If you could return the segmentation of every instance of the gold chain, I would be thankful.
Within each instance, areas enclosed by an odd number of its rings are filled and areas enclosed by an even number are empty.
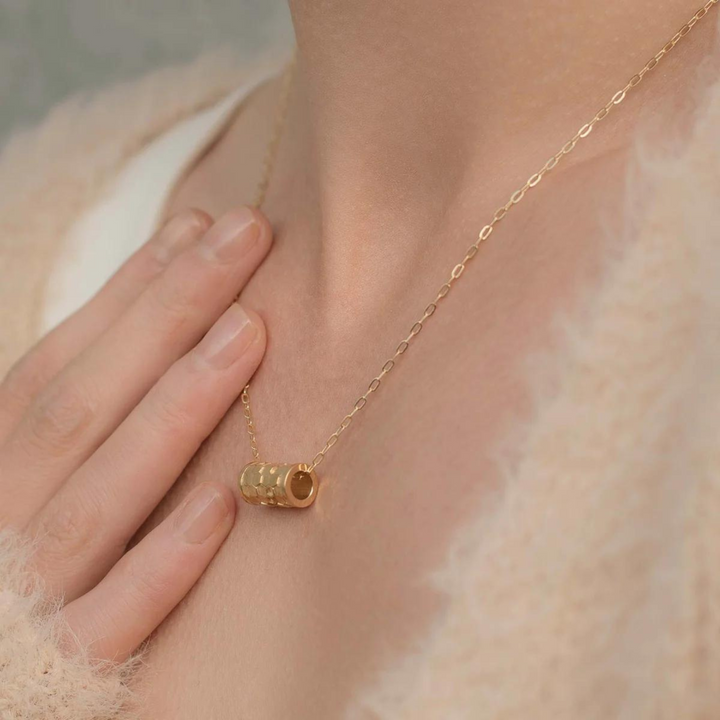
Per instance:
[[[447,281],[440,288],[433,301],[428,304],[422,315],[412,326],[409,333],[400,343],[391,357],[382,365],[380,373],[373,378],[364,394],[356,400],[351,411],[344,418],[309,465],[309,472],[316,468],[350,425],[356,414],[364,408],[370,396],[377,391],[386,375],[395,367],[398,360],[408,349],[427,321],[436,311],[441,300],[446,297],[455,283],[462,275],[468,264],[479,251],[480,245],[490,238],[496,225],[502,221],[510,210],[524,198],[527,192],[538,185],[545,175],[552,171],[566,155],[572,152],[581,140],[588,137],[596,124],[606,118],[613,108],[624,100],[628,92],[640,84],[646,74],[653,70],[658,64],[720,0],[708,0],[677,33],[646,64],[641,71],[632,77],[595,115],[592,120],[581,127],[570,140],[517,190],[510,197],[508,201],[495,212],[491,221],[481,229],[476,240],[468,249],[462,261],[453,268]],[[287,114],[288,102],[295,63],[294,56],[285,73],[273,135],[268,145],[264,166],[264,174],[257,190],[256,204],[259,208],[265,199]],[[254,459],[260,461],[256,432],[251,409],[248,382],[241,395],[247,427]]]

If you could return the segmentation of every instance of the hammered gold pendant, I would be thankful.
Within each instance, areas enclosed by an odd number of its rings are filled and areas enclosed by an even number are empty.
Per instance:
[[[318,480],[314,470],[310,470],[306,464],[277,464],[253,462],[243,468],[239,481],[239,486],[244,500],[250,504],[274,507],[303,508],[309,507],[315,501],[318,489]]]

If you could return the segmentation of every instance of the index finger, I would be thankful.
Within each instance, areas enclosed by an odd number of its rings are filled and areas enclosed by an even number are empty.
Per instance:
[[[128,259],[91,300],[49,333],[28,353],[18,361],[0,385],[0,447],[9,435],[33,400],[40,392],[61,370],[99,337],[141,293],[154,278],[161,273],[173,258],[192,243],[198,241],[212,224],[210,216],[199,210],[189,209],[174,215],[152,238]]]

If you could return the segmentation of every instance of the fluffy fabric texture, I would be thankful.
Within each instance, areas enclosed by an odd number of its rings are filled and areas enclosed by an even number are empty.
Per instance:
[[[641,178],[652,182],[652,194],[621,256],[612,260],[602,287],[579,322],[568,325],[560,353],[553,353],[552,393],[540,393],[519,461],[508,463],[496,502],[463,531],[447,564],[435,580],[449,604],[424,644],[364,697],[361,717],[398,720],[464,719],[533,720],[707,720],[720,718],[720,204],[720,83],[710,88],[691,135],[680,153],[662,157],[637,153]],[[542,371],[530,383],[541,384]]]
[[[0,720],[130,720],[135,716],[132,711],[132,697],[127,681],[135,665],[131,662],[118,666],[93,663],[88,658],[85,649],[74,644],[57,605],[47,601],[37,578],[25,568],[32,548],[13,533],[3,530],[0,534]]]
[[[15,137],[0,156],[0,377],[4,376],[15,360],[37,340],[38,317],[48,276],[63,236],[83,212],[97,200],[129,160],[154,139],[180,121],[212,105],[250,79],[265,76],[269,69],[282,66],[285,53],[272,51],[252,63],[241,63],[230,54],[221,53],[205,57],[185,67],[162,70],[139,81],[108,90],[93,98],[76,98],[58,107],[40,127]],[[0,527],[0,720],[127,720],[135,715],[127,680],[135,664],[118,665],[90,663],[84,648],[76,647],[72,658],[60,650],[59,638],[68,637],[56,605],[44,601],[39,581],[25,570],[29,547]]]
[[[527,428],[520,458],[507,468],[497,500],[465,528],[437,583],[447,595],[446,610],[417,652],[363,693],[352,712],[384,719],[603,720],[705,720],[720,717],[720,212],[720,84],[708,90],[704,108],[678,156],[643,165],[654,178],[653,193],[622,256],[615,258],[581,323],[569,327],[563,347],[551,353],[555,369],[552,391],[540,394],[534,418]],[[2,367],[33,340],[33,324],[46,270],[59,235],[93,199],[126,157],[177,119],[221,94],[223,87],[207,88],[208,70],[194,69],[181,95],[165,88],[169,75],[103,100],[87,114],[65,109],[36,140],[27,137],[8,157],[0,171],[3,205],[0,209],[0,311],[3,315]],[[38,658],[57,657],[53,610],[15,591],[3,594],[2,667],[33,687],[48,682],[46,695],[15,695],[1,707],[4,719],[52,717],[107,718],[125,701],[120,675],[103,675],[81,660],[49,678]],[[17,552],[4,546],[0,587],[13,587]],[[79,709],[69,682],[100,690]],[[41,702],[63,697],[65,716]],[[161,89],[166,102],[149,99]]]
[[[42,126],[14,137],[0,155],[0,277],[3,302],[0,306],[0,376],[4,375],[13,359],[36,340],[39,315],[49,272],[63,237],[78,217],[98,199],[130,158],[180,121],[212,105],[251,78],[263,76],[272,66],[281,66],[283,55],[273,51],[251,63],[240,63],[228,52],[204,57],[188,66],[162,70],[140,80],[113,88],[93,98],[74,98],[56,108]]]

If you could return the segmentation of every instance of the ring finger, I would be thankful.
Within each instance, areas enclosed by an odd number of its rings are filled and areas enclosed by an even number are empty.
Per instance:
[[[221,318],[197,347],[173,366],[115,432],[69,480],[33,521],[29,529],[39,539],[35,560],[37,568],[52,592],[71,600],[92,588],[121,556],[128,541],[164,495],[240,393],[259,363],[264,350],[264,326],[256,313],[246,311],[234,304]]]
[[[189,248],[144,292],[102,337],[65,368],[43,391],[27,412],[0,455],[0,496],[9,489],[2,486],[12,478],[14,498],[14,523],[23,526],[50,499],[67,477],[80,467],[140,401],[171,364],[191,348],[232,301],[269,249],[271,235],[269,225],[259,213],[246,208],[226,215],[207,232],[200,243]]]
[[[151,239],[128,259],[91,300],[47,334],[41,341],[14,366],[0,387],[0,445],[15,427],[32,401],[57,373],[101,335],[182,250],[200,239],[212,224],[210,217],[199,210],[185,210],[172,217]]]
[[[90,648],[94,659],[121,662],[153,631],[195,583],[206,567],[231,528],[234,517],[235,505],[231,492],[223,486],[206,484],[195,489],[174,513],[124,556],[96,588],[64,607],[63,614],[72,633],[71,644]]]

